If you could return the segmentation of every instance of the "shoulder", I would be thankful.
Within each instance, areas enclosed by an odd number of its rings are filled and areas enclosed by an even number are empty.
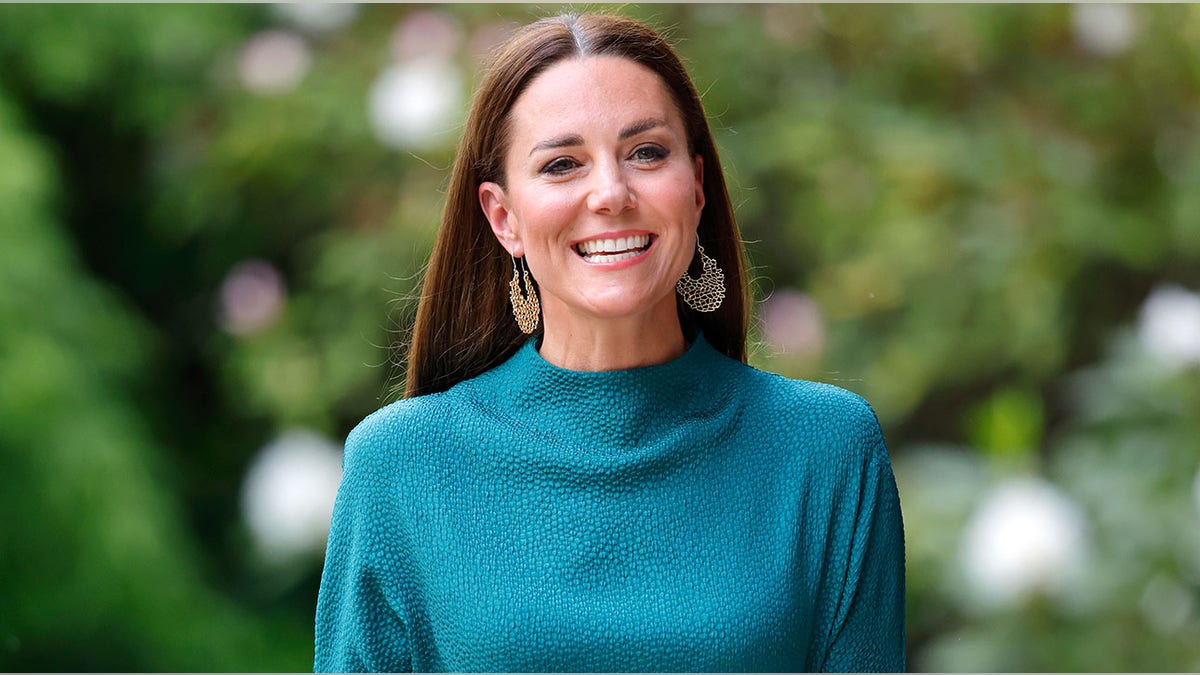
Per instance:
[[[755,424],[788,438],[819,454],[832,453],[843,460],[851,456],[864,463],[889,462],[882,432],[874,408],[863,396],[836,385],[806,380],[788,378],[748,366],[743,366],[744,411]]]
[[[371,413],[358,423],[347,435],[343,459],[344,471],[365,470],[394,466],[393,460],[407,448],[422,444],[438,432],[438,428],[454,417],[452,411],[456,404],[455,398],[448,391],[398,400]]]
[[[409,520],[404,514],[419,506],[420,495],[431,483],[429,468],[431,456],[446,452],[446,441],[453,420],[457,418],[454,398],[443,392],[399,400],[370,413],[349,432],[345,440],[342,462],[342,475],[338,498],[343,504],[343,518],[362,521],[362,526],[369,529],[380,528],[390,532]]]
[[[876,414],[870,403],[861,395],[836,385],[800,379],[793,379],[744,365],[742,377],[746,393],[750,394],[756,406],[765,414],[774,413],[791,418],[798,415],[857,426],[878,426]]]

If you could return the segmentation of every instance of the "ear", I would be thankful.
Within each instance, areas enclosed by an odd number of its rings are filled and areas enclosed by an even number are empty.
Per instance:
[[[514,257],[523,257],[523,245],[514,227],[516,220],[512,214],[504,188],[494,182],[484,182],[479,185],[478,195],[481,208],[490,225],[493,232],[500,244]]]
[[[704,169],[703,164],[703,157],[699,154],[695,154],[695,195],[697,210],[701,210],[705,204],[705,196],[703,186]]]

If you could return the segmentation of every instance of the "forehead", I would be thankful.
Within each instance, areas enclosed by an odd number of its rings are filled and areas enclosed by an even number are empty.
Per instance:
[[[602,131],[626,124],[633,120],[652,118],[663,119],[682,131],[681,118],[666,85],[657,73],[630,59],[612,56],[591,56],[580,58],[571,58],[556,63],[538,75],[518,98],[512,109],[511,120],[514,140],[532,137],[553,136],[560,133],[586,133],[590,129]]]

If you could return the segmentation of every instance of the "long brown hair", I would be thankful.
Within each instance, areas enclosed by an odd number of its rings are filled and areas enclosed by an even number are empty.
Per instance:
[[[698,313],[677,300],[680,319],[686,334],[700,331],[716,350],[745,363],[750,301],[745,256],[713,138],[697,91],[675,52],[659,34],[633,19],[605,14],[569,14],[539,20],[517,31],[495,54],[476,92],[453,168],[441,225],[425,275],[408,354],[406,397],[444,391],[458,382],[476,376],[508,358],[529,338],[518,330],[509,306],[508,285],[512,262],[491,231],[478,200],[478,185],[489,180],[504,186],[503,163],[508,146],[509,114],[516,100],[534,78],[554,63],[570,57],[601,55],[626,57],[657,73],[667,85],[684,121],[691,153],[703,157],[705,203],[698,228],[701,245],[723,268],[728,291],[721,307],[712,313]],[[700,274],[698,258],[693,258],[692,276]]]

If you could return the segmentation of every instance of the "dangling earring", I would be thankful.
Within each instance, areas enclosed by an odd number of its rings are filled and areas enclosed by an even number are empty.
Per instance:
[[[699,312],[712,312],[720,307],[725,296],[724,273],[719,267],[715,259],[706,255],[697,236],[697,248],[700,255],[703,269],[699,278],[695,279],[691,278],[686,270],[677,283],[676,287],[679,294],[688,306]]]
[[[510,298],[515,319],[521,331],[526,334],[531,334],[537,329],[539,322],[540,306],[537,295],[533,288],[527,267],[521,262],[521,271],[527,295],[522,293],[519,281],[517,258],[513,257],[514,275],[510,282]]]

